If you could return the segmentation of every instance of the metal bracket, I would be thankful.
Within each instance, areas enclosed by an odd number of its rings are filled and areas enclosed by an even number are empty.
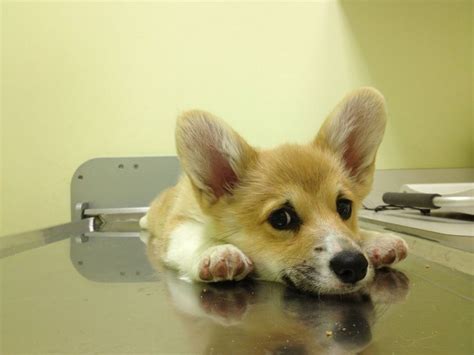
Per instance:
[[[160,192],[176,183],[180,174],[180,169],[177,157],[104,158],[92,159],[81,165],[73,175],[71,183],[71,217],[74,221],[93,217],[95,228],[75,239],[70,245],[70,255],[71,261],[78,272],[88,279],[101,282],[140,282],[157,279],[156,273],[145,258],[144,236],[138,225],[138,219],[147,212],[149,204]]]
[[[80,166],[72,176],[71,185],[71,220],[79,220],[87,215],[83,212],[88,209],[94,210],[101,209],[120,209],[124,208],[148,206],[153,199],[164,189],[176,184],[181,171],[177,157],[173,156],[164,156],[160,157],[101,158],[97,158],[87,161]]]
[[[78,221],[85,218],[85,210],[89,207],[89,203],[85,202],[79,202],[77,203],[76,203],[73,211],[72,218],[73,221]]]

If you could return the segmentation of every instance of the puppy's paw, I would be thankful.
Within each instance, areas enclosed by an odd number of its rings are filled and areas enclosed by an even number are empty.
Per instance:
[[[386,266],[392,265],[406,258],[408,250],[407,243],[400,237],[390,234],[377,233],[376,236],[365,241],[362,246],[363,249],[369,258],[374,268],[380,268]]]
[[[232,280],[239,281],[246,277],[249,273],[253,271],[253,263],[245,254],[236,247],[230,244],[225,244],[212,247],[206,250],[203,254],[199,263],[198,270],[199,280],[207,282],[228,281]]]

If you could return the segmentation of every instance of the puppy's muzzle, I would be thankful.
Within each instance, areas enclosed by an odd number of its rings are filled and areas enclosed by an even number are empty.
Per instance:
[[[368,262],[364,255],[362,253],[355,251],[343,251],[336,254],[330,261],[330,268],[342,282],[349,284],[354,284],[359,281],[365,278],[366,274],[367,274]]]

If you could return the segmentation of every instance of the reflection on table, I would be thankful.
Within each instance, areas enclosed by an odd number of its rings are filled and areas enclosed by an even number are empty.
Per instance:
[[[355,294],[343,296],[308,295],[275,283],[245,281],[237,283],[215,284],[190,283],[180,280],[174,272],[167,271],[163,274],[165,278],[170,301],[182,318],[191,334],[199,333],[207,345],[204,353],[227,354],[237,353],[248,354],[316,354],[320,353],[343,354],[359,352],[368,346],[372,339],[371,329],[389,305],[406,299],[409,288],[409,280],[403,273],[392,269],[383,269],[378,271],[373,284],[367,289]]]

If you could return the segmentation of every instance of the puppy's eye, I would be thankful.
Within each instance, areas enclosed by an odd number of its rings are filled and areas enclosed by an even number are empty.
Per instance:
[[[337,211],[343,220],[347,220],[351,217],[352,209],[352,201],[347,199],[341,198],[339,199],[338,199],[336,203],[337,205]]]
[[[291,207],[287,206],[274,211],[269,215],[268,221],[272,227],[278,230],[293,230],[297,229],[300,225],[301,221],[295,211]]]

